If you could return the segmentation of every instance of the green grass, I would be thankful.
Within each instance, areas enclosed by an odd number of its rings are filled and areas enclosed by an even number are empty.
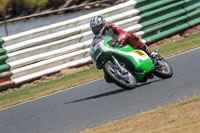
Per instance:
[[[61,90],[68,88],[91,81],[97,79],[101,78],[103,76],[103,72],[101,71],[97,72],[97,70],[94,66],[89,69],[73,74],[62,77],[55,80],[52,80],[48,82],[42,83],[39,84],[31,87],[26,88],[22,90],[12,92],[2,96],[0,96],[0,108],[6,107],[11,105],[15,104],[28,100],[39,97],[45,95]]]
[[[88,82],[93,80],[98,79],[103,77],[103,72],[101,71],[97,72],[97,70],[94,66],[90,68],[74,74],[68,75],[65,76],[55,80],[49,81],[45,83],[41,83],[37,85],[30,87],[28,87],[22,90],[16,91],[14,91],[5,95],[0,96],[0,108],[2,108],[15,104],[22,102],[52,93],[61,90],[74,86]],[[161,45],[159,46],[160,48],[160,54],[164,57],[168,57],[166,56],[172,55],[200,46],[200,33],[199,32],[198,34],[191,36],[179,41],[172,43]],[[156,45],[152,45],[150,49],[153,49],[158,46]]]
[[[176,42],[162,45],[161,45],[160,49],[161,47],[160,53],[161,55],[167,57],[165,56],[170,56],[184,51],[197,47],[199,47],[200,45],[200,33],[193,35],[184,39],[177,41]],[[156,46],[155,45],[150,48],[153,49],[156,47]]]

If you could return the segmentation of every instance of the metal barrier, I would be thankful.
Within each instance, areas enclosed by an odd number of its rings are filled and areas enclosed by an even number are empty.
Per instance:
[[[163,1],[151,0],[152,1],[144,0],[130,0],[130,1],[108,8],[82,16],[69,20],[46,26],[10,36],[0,39],[1,48],[0,49],[0,88],[4,89],[33,79],[44,75],[58,71],[64,68],[79,65],[91,61],[89,51],[90,51],[89,47],[93,37],[89,27],[89,22],[91,18],[97,15],[101,15],[105,17],[108,23],[114,23],[129,32],[134,32],[143,38],[142,42],[151,42],[200,23],[200,2],[193,0],[167,0]]]

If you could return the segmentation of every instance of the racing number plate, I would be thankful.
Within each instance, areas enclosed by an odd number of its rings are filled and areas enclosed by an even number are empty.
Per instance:
[[[100,45],[96,45],[93,49],[92,51],[92,55],[95,60],[97,60],[103,52],[102,49],[98,46]]]
[[[147,54],[141,51],[134,51],[132,52],[143,57],[146,57],[147,55]]]

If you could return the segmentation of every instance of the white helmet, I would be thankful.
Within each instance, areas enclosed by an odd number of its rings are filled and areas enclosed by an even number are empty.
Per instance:
[[[105,26],[106,20],[101,16],[96,16],[92,18],[90,22],[90,26],[92,31],[94,34],[95,35],[101,35],[103,32],[105,28]]]

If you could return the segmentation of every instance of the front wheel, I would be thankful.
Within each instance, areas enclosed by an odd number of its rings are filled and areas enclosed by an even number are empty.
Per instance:
[[[103,69],[106,75],[110,75],[109,76],[112,80],[115,83],[121,87],[128,90],[133,89],[136,87],[137,83],[136,79],[135,78],[131,72],[133,72],[125,66],[125,64],[119,62],[120,64],[124,64],[121,66],[128,71],[126,72],[128,73],[122,74],[120,71],[115,64],[114,64],[110,61],[109,61],[105,63]]]
[[[159,77],[164,79],[172,77],[173,73],[173,70],[171,66],[164,58],[160,57],[159,61],[158,59],[157,62],[157,63],[155,67],[154,74]]]

